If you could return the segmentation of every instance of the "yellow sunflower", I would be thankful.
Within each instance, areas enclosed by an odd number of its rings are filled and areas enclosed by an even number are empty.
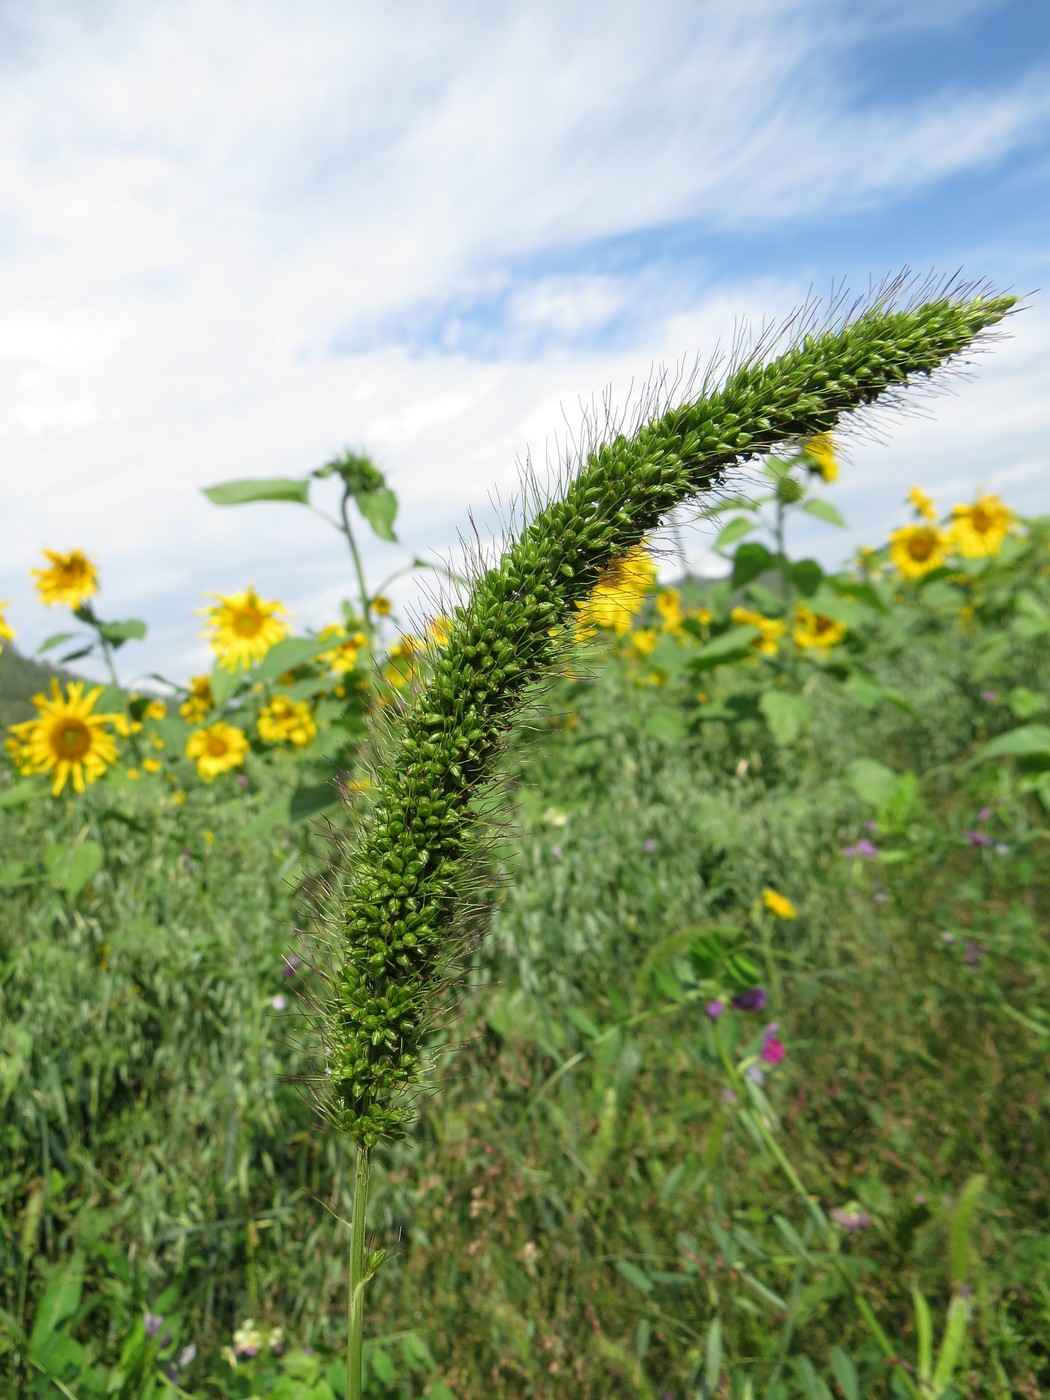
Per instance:
[[[44,773],[54,770],[53,794],[57,796],[71,778],[74,790],[82,794],[86,784],[96,780],[118,759],[114,738],[102,726],[116,723],[120,716],[113,714],[94,715],[93,708],[103,690],[100,685],[84,696],[84,682],[70,682],[64,699],[57,679],[52,679],[52,695],[50,699],[41,694],[32,697],[40,717],[11,726],[11,732],[21,745],[21,769],[27,773]]]
[[[762,892],[763,905],[780,919],[793,919],[797,917],[797,910],[791,901],[785,896],[770,887],[765,887]]]
[[[823,433],[808,439],[802,444],[802,450],[809,459],[811,475],[818,475],[827,483],[831,483],[838,479],[840,469],[831,434]]]
[[[639,656],[646,657],[652,654],[658,643],[658,634],[654,628],[639,628],[632,632],[630,638],[630,644],[632,648]]]
[[[846,624],[829,618],[822,614],[815,612],[801,604],[797,604],[795,610],[795,622],[792,633],[793,638],[800,649],[818,649],[827,650],[843,641],[847,631]]]
[[[603,572],[587,600],[577,605],[576,639],[581,640],[595,635],[597,629],[608,629],[623,638],[630,629],[631,620],[641,608],[645,598],[655,582],[657,569],[643,547],[639,546],[615,562]]]
[[[443,614],[439,614],[428,624],[427,635],[428,644],[431,649],[439,649],[446,644],[452,625],[451,619]]]
[[[208,595],[217,598],[217,605],[199,610],[208,616],[205,635],[211,630],[210,644],[219,657],[219,664],[226,670],[234,671],[260,661],[273,645],[288,636],[290,628],[276,616],[287,611],[280,602],[260,600],[252,585],[244,592],[228,596],[214,594]]]
[[[42,602],[47,606],[66,605],[75,610],[98,591],[98,575],[95,565],[79,550],[64,554],[44,549],[44,554],[52,566],[46,569],[35,569],[29,570],[37,581],[35,586]]]
[[[679,591],[672,588],[661,590],[656,599],[656,608],[661,618],[663,630],[674,633],[680,632],[685,615],[681,605],[681,595]]]
[[[930,522],[936,521],[937,515],[934,501],[915,484],[909,491],[907,498],[919,516]]]
[[[269,743],[289,742],[300,747],[307,745],[317,734],[317,727],[311,714],[308,702],[294,700],[287,696],[278,694],[259,712],[258,727],[260,737]]]
[[[779,641],[787,631],[787,624],[783,620],[767,618],[759,612],[741,607],[736,607],[730,612],[731,620],[739,625],[749,625],[759,629],[761,635],[750,644],[754,649],[766,655],[774,655],[778,649]]]
[[[212,694],[210,676],[205,675],[190,677],[189,693],[186,700],[180,705],[180,714],[191,724],[199,724],[213,706],[214,699]]]
[[[197,730],[189,738],[186,748],[186,756],[196,761],[199,776],[207,783],[220,774],[241,765],[248,750],[248,742],[244,731],[223,721],[219,721],[211,726]]]
[[[950,530],[952,542],[960,555],[966,558],[988,557],[998,554],[1004,539],[1014,523],[1014,516],[997,495],[982,495],[973,505],[957,505],[952,508],[953,521]]]
[[[350,635],[341,624],[333,624],[324,628],[319,635],[322,640],[331,638],[335,644],[329,649],[321,653],[319,659],[331,670],[339,674],[345,674],[356,667],[360,651],[367,646],[368,639],[366,632],[358,630]]]
[[[16,635],[14,631],[7,622],[5,615],[5,610],[9,605],[9,601],[0,602],[0,642],[5,641],[12,641]],[[4,649],[0,645],[0,653]]]
[[[890,557],[900,574],[907,579],[917,579],[944,565],[948,540],[946,534],[931,524],[915,524],[901,527],[891,532],[890,543]]]

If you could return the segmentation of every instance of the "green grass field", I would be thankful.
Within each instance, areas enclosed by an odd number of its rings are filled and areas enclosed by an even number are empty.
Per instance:
[[[963,560],[902,581],[883,554],[835,577],[724,537],[730,578],[692,598],[686,585],[677,623],[666,590],[649,593],[624,637],[607,628],[520,731],[506,757],[510,823],[492,847],[486,884],[493,926],[433,1032],[444,1054],[408,1137],[377,1154],[368,1227],[389,1256],[367,1295],[367,1394],[377,1397],[727,1397],[773,1400],[904,1395],[903,1376],[945,1397],[1036,1397],[1050,1392],[1050,1013],[1050,517],[1028,522],[992,557]],[[300,747],[253,742],[243,768],[202,784],[183,752],[189,727],[171,713],[138,731],[141,745],[155,733],[159,772],[128,778],[131,751],[81,796],[7,769],[0,784],[0,1223],[0,1392],[14,1396],[267,1396],[327,1400],[342,1393],[352,1150],[318,1122],[310,1101],[311,1037],[300,999],[313,980],[302,929],[344,817],[290,818],[331,799],[330,778],[369,727],[367,704],[308,658],[280,679],[312,704],[320,737]],[[835,647],[806,649],[731,616],[740,606],[790,620],[793,599],[846,624]],[[220,711],[243,725],[279,679],[251,675]],[[731,1001],[759,986],[765,1005],[749,1012]],[[947,1324],[956,1365],[937,1373]]]

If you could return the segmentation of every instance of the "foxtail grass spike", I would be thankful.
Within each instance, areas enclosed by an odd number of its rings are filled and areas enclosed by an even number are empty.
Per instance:
[[[510,727],[564,653],[574,617],[600,578],[647,538],[676,507],[719,488],[734,465],[836,428],[842,417],[923,381],[966,350],[1009,312],[1016,299],[958,283],[916,288],[898,278],[843,314],[841,297],[820,325],[814,307],[799,315],[775,341],[766,337],[736,357],[715,385],[710,372],[697,395],[655,411],[653,404],[638,426],[582,451],[561,497],[541,506],[492,568],[479,564],[469,594],[454,608],[450,631],[427,680],[396,714],[373,766],[373,799],[345,852],[340,889],[326,912],[327,967],[317,1007],[326,1066],[318,1094],[325,1116],[365,1150],[404,1131],[429,1064],[426,1036],[439,994],[462,977],[463,957],[483,931],[483,909],[476,895],[483,821],[477,800],[491,780]]]

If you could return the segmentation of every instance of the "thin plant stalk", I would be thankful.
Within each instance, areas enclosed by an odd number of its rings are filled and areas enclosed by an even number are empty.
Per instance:
[[[364,1294],[368,1279],[365,1268],[365,1230],[369,1177],[369,1153],[367,1148],[357,1147],[355,1185],[351,1221],[347,1323],[347,1358],[348,1362],[346,1400],[361,1400],[363,1392],[363,1340]]]

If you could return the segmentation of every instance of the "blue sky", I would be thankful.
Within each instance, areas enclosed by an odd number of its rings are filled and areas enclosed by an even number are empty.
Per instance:
[[[901,521],[906,490],[918,481],[946,506],[985,485],[1028,514],[1050,510],[1045,454],[1050,420],[1050,316],[1046,308],[1050,158],[1050,7],[1033,0],[694,0],[542,1],[516,8],[453,0],[366,6],[179,0],[163,5],[0,4],[0,451],[6,485],[0,591],[27,651],[65,621],[36,602],[27,574],[44,549],[84,548],[102,569],[101,613],[149,620],[149,641],[121,654],[127,680],[156,669],[181,678],[210,662],[194,612],[207,592],[257,588],[288,603],[301,627],[329,622],[351,584],[339,541],[313,515],[287,507],[213,508],[199,487],[239,476],[302,475],[346,445],[373,452],[401,498],[401,550],[368,542],[368,568],[376,580],[413,555],[453,556],[470,511],[498,530],[489,496],[514,491],[518,458],[556,456],[585,403],[626,400],[657,366],[710,355],[741,319],[783,318],[802,300],[846,281],[856,292],[904,267],[987,280],[1033,296],[1004,343],[926,417],[880,422],[884,441],[856,440],[832,497],[855,528],[846,534],[806,522],[794,544],[832,565]],[[710,568],[711,525],[687,533],[689,561]]]

